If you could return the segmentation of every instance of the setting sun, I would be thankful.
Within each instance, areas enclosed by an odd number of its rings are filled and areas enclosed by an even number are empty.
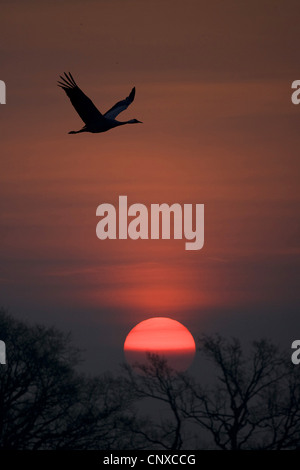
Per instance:
[[[193,337],[186,327],[177,321],[166,317],[154,317],[141,322],[130,331],[125,341],[124,346],[125,356],[129,364],[140,363],[144,363],[148,353],[156,354],[166,359],[169,366],[179,371],[185,371],[191,364],[195,354],[195,342]]]

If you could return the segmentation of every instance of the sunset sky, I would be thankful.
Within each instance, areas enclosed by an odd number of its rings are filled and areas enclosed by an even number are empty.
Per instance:
[[[119,0],[25,1],[1,2],[0,79],[6,82],[8,104],[0,106],[1,192],[0,255],[1,304],[16,316],[71,331],[76,344],[85,350],[88,368],[97,372],[116,367],[123,361],[123,343],[130,330],[138,323],[152,316],[168,316],[183,323],[196,338],[203,332],[217,332],[246,340],[268,337],[288,348],[300,333],[299,310],[299,191],[300,107],[291,103],[291,83],[300,77],[299,46],[299,0],[255,0],[250,2],[186,0]],[[119,195],[128,195],[128,203],[197,203],[205,205],[205,245],[201,251],[185,251],[183,240],[142,240],[100,241],[96,236],[96,207],[105,202],[117,205]],[[134,118],[144,121],[142,125],[126,126],[101,134],[68,135],[68,131],[81,129],[82,122],[63,91],[55,85],[61,73],[71,71],[78,84],[103,113],[136,86],[135,102],[119,117],[123,120]]]

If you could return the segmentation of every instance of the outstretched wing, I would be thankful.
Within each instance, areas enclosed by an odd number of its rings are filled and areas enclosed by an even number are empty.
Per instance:
[[[122,100],[117,103],[110,109],[104,114],[104,117],[110,119],[115,119],[117,115],[126,109],[133,102],[135,95],[135,87],[134,87],[128,97],[123,100]]]
[[[88,125],[93,123],[96,121],[103,120],[103,116],[93,103],[81,90],[77,85],[75,81],[70,72],[69,71],[69,75],[64,73],[65,77],[61,76],[60,77],[62,81],[59,81],[58,84],[66,93],[75,109],[85,124]]]

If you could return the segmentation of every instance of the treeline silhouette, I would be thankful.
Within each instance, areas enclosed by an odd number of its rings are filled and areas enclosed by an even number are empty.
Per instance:
[[[164,360],[154,355],[149,355],[147,364],[131,367],[123,365],[118,377],[107,373],[92,378],[77,371],[81,359],[79,351],[73,347],[69,336],[56,329],[38,325],[32,326],[16,319],[3,310],[0,313],[0,339],[6,343],[7,364],[0,366],[0,449],[38,450],[43,449],[147,450],[212,449],[236,450],[243,449],[258,449],[279,450],[300,448],[300,377],[298,369],[291,362],[290,357],[266,340],[254,341],[250,350],[246,354],[237,339],[226,340],[220,336],[202,336],[199,341],[198,351],[210,362],[213,379],[207,386],[187,374],[180,374],[169,368]]]

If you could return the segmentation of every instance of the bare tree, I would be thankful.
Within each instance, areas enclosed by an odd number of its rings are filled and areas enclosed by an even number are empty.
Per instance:
[[[69,336],[55,329],[41,326],[29,326],[23,322],[14,319],[2,311],[0,315],[0,329],[1,339],[5,342],[7,350],[7,365],[0,365],[0,448],[5,449],[94,449],[126,448],[135,443],[124,432],[124,427],[134,419],[130,409],[131,394],[127,392],[122,379],[106,375],[94,378],[85,377],[77,372],[76,367],[80,359],[79,352],[72,347]]]
[[[291,363],[290,358],[283,354],[272,344],[265,340],[253,342],[251,351],[248,356],[243,353],[240,342],[236,339],[227,341],[219,336],[202,336],[200,350],[213,364],[216,374],[216,380],[212,387],[205,389],[189,379],[187,383],[190,393],[188,400],[182,404],[186,416],[206,430],[213,438],[215,446],[222,449],[292,449],[299,448],[300,442],[300,386],[299,373]]]
[[[201,439],[210,438],[209,447],[234,450],[243,449],[300,449],[300,376],[297,366],[293,365],[289,357],[268,341],[255,341],[246,355],[237,339],[227,340],[219,336],[202,336],[199,350],[212,363],[214,379],[206,388],[187,374],[180,374],[168,367],[165,360],[155,355],[149,355],[147,363],[132,367],[124,365],[125,374],[118,377],[106,374],[96,377],[88,377],[78,372],[80,354],[71,344],[69,336],[55,329],[42,326],[29,326],[25,323],[14,319],[2,311],[0,315],[0,336],[6,347],[6,364],[0,364],[0,449],[101,449],[105,450],[138,449],[162,449],[175,450],[196,448],[195,441],[191,440],[194,429],[201,430]]]
[[[181,404],[187,391],[186,383],[176,371],[169,367],[165,359],[153,354],[148,354],[148,358],[147,363],[137,364],[133,367],[124,365],[127,377],[127,385],[131,390],[137,402],[141,402],[141,408],[148,408],[148,413],[139,420],[134,422],[130,427],[130,432],[140,437],[143,448],[177,450],[182,448],[186,436],[185,424],[186,418],[182,410]],[[161,405],[159,408],[155,407],[155,403]]]

